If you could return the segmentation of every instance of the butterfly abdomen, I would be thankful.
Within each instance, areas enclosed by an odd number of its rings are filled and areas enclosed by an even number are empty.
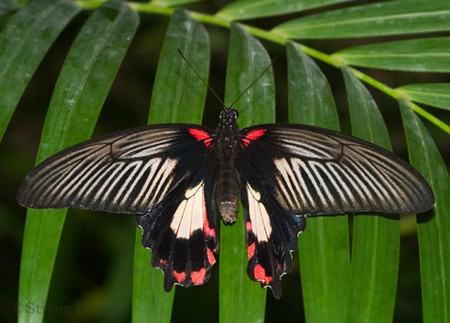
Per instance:
[[[215,198],[222,218],[225,223],[231,223],[235,222],[238,208],[238,201],[239,197],[238,192],[238,184],[235,170],[231,161],[230,160],[222,161],[218,176],[218,180],[216,186]]]

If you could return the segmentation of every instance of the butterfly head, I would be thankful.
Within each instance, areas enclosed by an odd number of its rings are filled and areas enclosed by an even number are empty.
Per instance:
[[[220,124],[225,125],[232,125],[236,124],[236,120],[237,120],[239,116],[238,111],[232,108],[224,108],[221,112],[219,117],[220,123]]]

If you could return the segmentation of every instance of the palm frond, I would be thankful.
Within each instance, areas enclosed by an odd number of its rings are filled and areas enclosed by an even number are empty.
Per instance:
[[[49,105],[37,158],[37,162],[63,148],[90,137],[131,43],[141,41],[142,48],[160,52],[154,81],[148,123],[186,122],[201,123],[207,88],[178,54],[179,49],[204,80],[216,79],[217,69],[226,70],[220,52],[228,52],[225,102],[230,105],[270,64],[276,45],[287,53],[287,78],[270,70],[233,105],[241,114],[241,126],[287,119],[291,122],[312,124],[338,130],[341,123],[351,123],[352,134],[391,149],[387,127],[375,101],[380,99],[380,93],[370,92],[367,85],[380,91],[382,99],[391,98],[398,100],[403,121],[394,126],[404,125],[411,163],[430,181],[436,198],[435,212],[427,218],[418,217],[423,318],[425,322],[448,321],[450,304],[448,288],[450,257],[445,248],[450,242],[449,202],[450,194],[448,171],[435,143],[448,142],[450,127],[447,123],[450,100],[449,72],[450,4],[447,0],[432,1],[416,0],[379,1],[369,4],[345,0],[284,1],[274,0],[259,1],[245,0],[234,1],[212,13],[211,6],[195,0],[157,0],[146,3],[96,0],[33,0],[21,6],[10,0],[0,7],[0,102],[0,139],[5,134],[21,98],[27,95],[27,90],[41,63],[52,64],[48,57],[59,38],[69,38],[63,32],[68,29],[75,37],[65,58]],[[329,321],[359,321],[362,316],[369,321],[393,321],[396,304],[395,293],[399,273],[400,233],[398,218],[359,216],[341,216],[308,218],[308,229],[299,237],[300,281],[294,288],[301,291],[304,300],[290,300],[299,307],[303,304],[306,320]],[[43,321],[49,311],[23,311],[25,303],[46,308],[59,245],[66,216],[66,210],[28,210],[22,248],[18,309],[19,321]],[[234,228],[221,226],[220,267],[219,297],[214,299],[219,305],[218,319],[222,321],[263,321],[266,309],[274,308],[270,297],[266,303],[266,292],[247,278],[243,217],[241,213]],[[134,256],[132,315],[134,321],[170,321],[178,305],[174,291],[166,295],[162,288],[162,274],[150,266],[150,252],[140,247],[141,232],[137,229]],[[351,121],[337,116],[343,114],[337,91],[342,82],[329,76],[332,70],[343,75]],[[169,16],[170,20],[161,45],[153,39],[162,25],[160,16]],[[275,94],[288,100],[288,110],[278,110],[275,118]],[[438,134],[432,140],[419,116]],[[227,50],[224,45],[223,31],[230,38]],[[145,41],[135,36],[137,30],[146,34]],[[211,53],[214,62],[221,62],[220,67],[210,66]],[[284,89],[274,83],[286,84],[287,94]],[[83,10],[88,18],[76,15]]]

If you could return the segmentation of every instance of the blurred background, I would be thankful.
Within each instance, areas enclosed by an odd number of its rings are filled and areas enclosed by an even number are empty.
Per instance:
[[[48,322],[74,321],[81,322],[127,322],[130,317],[135,225],[134,217],[75,210],[70,210],[65,225],[52,284],[48,309],[53,312],[45,317]],[[21,249],[26,211],[17,204],[15,196],[18,185],[34,164],[46,112],[58,74],[71,44],[90,12],[84,10],[70,24],[60,36],[44,59],[23,96],[0,146],[0,252],[1,256],[0,277],[0,320],[6,322],[16,321],[17,314],[26,304],[17,305]],[[146,124],[158,56],[170,17],[141,14],[141,24],[122,65],[98,122],[94,136]],[[421,305],[419,259],[414,216],[402,217],[402,233],[399,277],[394,322],[421,322]],[[173,315],[173,322],[200,320],[205,322],[217,320],[218,264],[215,268],[210,282],[203,287],[187,289],[177,287]],[[283,277],[283,298],[277,302],[268,292],[266,314],[267,321],[302,321],[304,317],[301,302],[298,256],[294,254],[295,266],[292,273]],[[228,30],[206,25],[211,41],[211,64],[209,84],[223,97],[227,58]],[[388,125],[395,152],[407,159],[404,137],[397,102],[370,89]],[[286,64],[284,48],[270,43],[264,43],[271,56],[278,57],[274,66],[277,88],[277,118],[279,122],[287,122]],[[374,70],[363,70],[373,77],[393,87],[418,81],[450,82],[439,74],[397,73]],[[332,87],[340,116],[342,132],[349,132],[346,96],[340,71],[319,62]],[[312,47],[327,52],[333,52],[352,43],[359,44],[368,43],[372,40],[358,40],[304,42]],[[208,94],[203,123],[215,127],[221,106],[213,95]],[[446,162],[450,160],[449,136],[426,123]],[[227,1],[208,1],[192,5],[192,9],[197,11],[216,12]],[[276,25],[278,17],[248,21],[250,25],[266,28]],[[450,123],[449,115],[433,110],[445,122]],[[0,16],[1,29],[12,15]]]

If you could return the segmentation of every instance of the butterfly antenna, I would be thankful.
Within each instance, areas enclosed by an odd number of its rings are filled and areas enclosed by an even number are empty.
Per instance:
[[[191,69],[194,72],[204,85],[206,85],[211,92],[222,105],[222,106],[226,106],[225,105],[223,101],[212,87],[203,79],[190,62],[189,62],[180,49],[178,49],[178,53],[180,54],[183,59]]]
[[[273,65],[277,57],[275,57],[270,63],[256,79],[240,94],[232,103],[229,107],[230,108],[234,107],[233,106],[253,85],[257,83],[260,79]]]

